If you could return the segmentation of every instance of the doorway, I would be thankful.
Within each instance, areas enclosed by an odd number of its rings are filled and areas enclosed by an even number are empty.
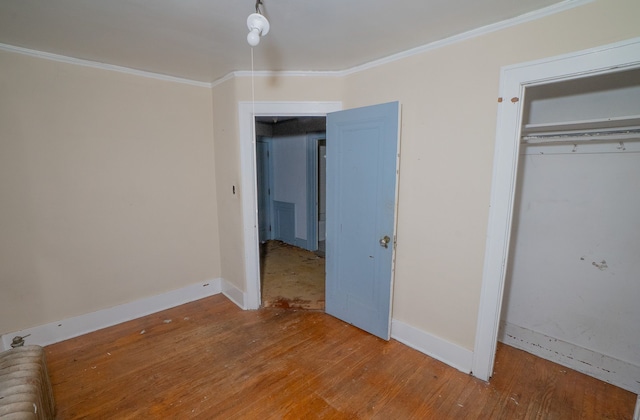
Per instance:
[[[325,141],[326,117],[270,116],[256,117],[256,153],[258,213],[260,248],[260,271],[262,307],[273,307],[290,309],[324,310],[325,273],[324,254],[318,252],[318,237],[323,231],[318,222],[325,182],[322,162],[319,153],[319,143]]]
[[[258,309],[261,303],[260,286],[259,248],[256,182],[255,157],[254,117],[275,115],[286,116],[320,116],[325,117],[327,113],[342,110],[342,102],[239,102],[238,109],[240,146],[242,202],[243,214],[243,225],[247,228],[243,229],[244,255],[244,264],[246,284],[246,291],[241,297],[243,309]]]
[[[367,242],[367,247],[374,245],[387,251],[380,255],[380,261],[373,257],[375,253],[359,254],[359,264],[366,260],[368,266],[377,264],[384,268],[376,271],[375,281],[362,281],[364,273],[353,279],[343,273],[338,272],[338,276],[327,277],[327,288],[339,279],[347,282],[338,286],[357,294],[376,297],[366,303],[376,303],[375,307],[367,305],[359,312],[353,311],[354,317],[340,318],[359,327],[362,314],[366,310],[376,311],[375,323],[386,332],[379,335],[388,338],[391,324],[390,299],[393,280],[393,258],[395,250],[395,236],[398,174],[400,109],[398,102],[376,105],[340,112],[336,103],[266,103],[240,102],[239,107],[239,122],[242,187],[241,195],[243,212],[246,290],[241,296],[243,309],[257,309],[260,305],[260,288],[258,228],[256,185],[256,163],[255,117],[273,115],[295,116],[300,114],[327,116],[327,128],[336,127],[330,120],[343,128],[354,124],[354,130],[335,132],[326,138],[335,140],[336,150],[346,147],[349,151],[347,158],[351,159],[364,154],[372,158],[375,164],[371,166],[371,159],[358,159],[350,164],[343,159],[327,157],[328,163],[335,161],[338,165],[337,169],[348,167],[353,169],[362,166],[368,171],[376,170],[375,178],[385,181],[375,184],[375,198],[368,208],[380,210],[380,216],[375,223],[367,226],[371,234],[358,236],[363,240],[376,236],[381,239]],[[360,184],[348,191],[346,196],[335,197],[327,203],[328,214],[327,221],[335,220],[330,216],[339,212],[357,221],[356,226],[364,226],[358,217],[359,207],[350,205],[354,200],[350,194],[354,191],[366,195],[364,186],[371,184],[365,175]],[[340,192],[337,187],[341,170],[333,171],[327,168],[327,191]],[[332,234],[328,239],[337,238],[327,246],[327,265],[336,260],[329,252],[344,244],[339,235]],[[371,138],[386,147],[370,147]],[[347,308],[354,310],[359,301],[355,299],[348,299],[353,304]],[[369,288],[355,287],[354,282],[366,283]],[[374,159],[375,151],[379,152],[384,159]],[[349,267],[356,267],[358,262],[351,261]],[[334,189],[330,186],[329,179],[334,179]],[[341,263],[331,267],[345,268]],[[345,297],[334,293],[330,297]],[[352,227],[348,222],[342,226]],[[333,149],[328,146],[328,153]],[[327,226],[329,232],[334,232]]]

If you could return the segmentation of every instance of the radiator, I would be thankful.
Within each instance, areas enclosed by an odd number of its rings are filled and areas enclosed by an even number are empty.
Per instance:
[[[42,347],[34,345],[18,347],[0,353],[0,418],[23,419],[54,419],[55,407],[51,385],[46,366],[45,352]]]

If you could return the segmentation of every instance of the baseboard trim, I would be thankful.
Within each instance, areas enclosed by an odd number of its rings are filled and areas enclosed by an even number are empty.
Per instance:
[[[640,367],[629,363],[546,335],[535,331],[502,321],[500,327],[498,338],[503,343],[596,378],[637,394],[640,394]]]
[[[219,278],[208,281],[191,285],[183,288],[109,308],[27,329],[2,335],[1,339],[2,349],[5,350],[10,348],[13,337],[19,336],[23,337],[30,335],[25,340],[25,344],[35,344],[44,346],[62,341],[137,318],[217,294],[221,293],[223,280]]]
[[[425,354],[465,373],[471,373],[473,352],[469,350],[452,343],[407,324],[397,320],[392,320],[391,337],[396,340]]]
[[[295,237],[294,245],[298,247],[306,250],[310,250],[309,248],[307,239],[303,239]]]
[[[245,293],[228,281],[222,278],[221,283],[221,290],[224,295],[235,304],[239,307],[244,310],[248,309],[246,305],[247,299]]]

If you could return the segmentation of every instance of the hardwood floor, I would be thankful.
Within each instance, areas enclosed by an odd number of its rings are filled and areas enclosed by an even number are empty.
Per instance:
[[[261,245],[261,258],[262,306],[284,308],[318,310],[325,310],[325,259],[312,252],[275,240],[271,240]]]
[[[393,340],[386,342],[318,311],[297,311],[281,309],[242,311],[222,295],[218,295],[46,347],[47,357],[59,419],[97,418],[104,419],[187,419],[191,418],[254,419],[370,419],[631,419],[636,395],[507,346],[499,345],[494,376],[489,385]]]

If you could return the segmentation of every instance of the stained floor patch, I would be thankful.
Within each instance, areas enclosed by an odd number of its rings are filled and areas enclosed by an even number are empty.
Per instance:
[[[291,309],[324,310],[325,304],[325,259],[310,251],[286,244],[280,241],[269,241],[261,245],[261,270],[263,307],[273,307]]]

